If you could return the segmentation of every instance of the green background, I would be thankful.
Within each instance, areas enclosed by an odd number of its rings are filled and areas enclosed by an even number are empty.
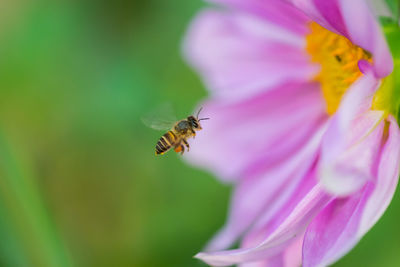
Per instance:
[[[206,97],[206,92],[197,75],[186,66],[180,55],[181,42],[189,21],[204,5],[200,0],[90,1],[46,1],[10,0],[1,2],[0,18],[0,266],[120,266],[155,267],[206,266],[192,258],[224,222],[231,189],[219,183],[212,175],[189,167],[174,152],[158,158],[154,156],[154,147],[160,133],[147,128],[140,122],[140,117],[167,101],[172,102],[179,116],[186,116],[200,100]],[[335,266],[400,266],[400,196],[397,194],[385,215],[355,249]]]

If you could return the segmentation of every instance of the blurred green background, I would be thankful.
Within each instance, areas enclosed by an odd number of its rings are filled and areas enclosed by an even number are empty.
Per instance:
[[[198,0],[97,1],[93,0],[78,1],[2,0],[0,11],[0,266],[109,266],[166,267],[206,266],[192,257],[224,222],[231,188],[218,183],[209,173],[193,169],[172,152],[160,158],[154,156],[154,146],[161,133],[146,128],[140,121],[141,116],[167,101],[172,102],[180,118],[191,113],[197,102],[206,97],[206,92],[195,73],[185,65],[180,55],[181,41],[190,20],[204,4]],[[385,216],[351,253],[335,266],[400,266],[400,230],[400,197],[398,193]]]

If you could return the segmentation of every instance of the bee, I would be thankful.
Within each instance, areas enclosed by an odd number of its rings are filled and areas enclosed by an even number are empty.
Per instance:
[[[189,152],[190,147],[187,139],[191,138],[196,136],[196,132],[202,129],[200,121],[204,120],[208,120],[209,118],[198,118],[202,108],[200,108],[196,116],[191,115],[184,119],[177,121],[171,112],[172,108],[168,106],[159,111],[160,116],[155,119],[150,118],[142,118],[143,122],[148,126],[154,129],[159,130],[165,130],[170,129],[166,133],[161,136],[156,145],[155,150],[155,155],[163,155],[172,148],[173,148],[175,152],[183,154],[185,151],[185,147]]]

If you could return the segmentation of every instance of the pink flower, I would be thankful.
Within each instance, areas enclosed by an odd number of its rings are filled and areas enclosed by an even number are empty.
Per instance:
[[[202,134],[197,136],[186,159],[194,165],[209,169],[224,181],[236,183],[228,220],[223,228],[210,243],[204,253],[199,253],[197,257],[214,266],[238,264],[243,266],[322,266],[333,263],[349,251],[377,221],[390,203],[398,181],[400,158],[400,130],[394,115],[397,108],[392,102],[393,92],[392,78],[393,60],[379,25],[363,0],[213,0],[223,5],[224,9],[211,8],[200,13],[191,26],[185,44],[185,54],[189,61],[201,74],[210,91],[211,98],[203,103],[204,115],[211,118],[204,127]],[[242,242],[239,249],[222,251],[231,247],[240,238]]]

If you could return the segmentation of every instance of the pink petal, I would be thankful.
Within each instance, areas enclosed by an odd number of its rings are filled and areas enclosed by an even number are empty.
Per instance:
[[[348,90],[341,101],[341,103],[337,111],[332,118],[326,136],[326,141],[324,149],[330,152],[326,156],[330,156],[330,158],[335,158],[345,149],[347,132],[351,131],[352,123],[356,117],[370,109],[373,95],[378,86],[378,82],[370,71],[356,81]]]
[[[335,166],[337,159],[344,155],[352,143],[350,139],[353,138],[351,135],[352,132],[355,137],[353,124],[358,116],[370,109],[373,94],[377,87],[377,82],[371,72],[369,72],[352,85],[352,86],[344,96],[338,110],[332,118],[330,122],[326,133],[323,140],[321,160],[319,170],[320,178],[326,186],[327,191],[340,195],[347,194],[355,190],[359,189],[359,187],[352,187],[354,184],[354,180],[350,179],[348,186],[334,186],[336,182],[331,178],[335,179],[336,175],[330,175],[335,168]],[[338,187],[343,189],[338,191]],[[365,182],[368,177],[365,177]]]
[[[343,196],[348,195],[360,189],[365,183],[373,178],[376,164],[380,149],[383,132],[384,124],[382,120],[384,112],[380,111],[371,111],[354,120],[352,127],[349,131],[347,136],[348,144],[345,150],[334,159],[328,163],[322,162],[319,174],[321,182],[326,190],[333,194]]]
[[[241,103],[229,104],[216,100],[210,101],[203,104],[204,110],[203,116],[212,118],[202,124],[204,130],[198,133],[195,141],[191,143],[191,152],[186,154],[185,158],[195,165],[210,169],[224,180],[231,180],[250,175],[249,172],[256,172],[258,167],[268,163],[272,164],[281,158],[287,157],[302,146],[304,141],[312,135],[315,130],[326,120],[325,109],[320,90],[317,84],[312,83],[308,84],[286,84]]]
[[[302,262],[302,249],[303,245],[304,235],[297,237],[297,240],[294,240],[284,252],[283,254],[284,264],[285,267],[297,267],[301,266]]]
[[[350,197],[342,199],[336,199],[327,206],[311,223],[306,232],[303,248],[303,267],[326,266],[334,258],[341,257],[355,245],[354,238],[359,222],[360,209],[362,210],[366,197],[365,190]]]
[[[190,64],[194,66],[201,74],[207,86],[211,91],[212,95],[225,101],[235,101],[250,98],[257,94],[271,89],[283,83],[291,81],[308,81],[317,73],[319,66],[311,65],[307,54],[303,51],[305,43],[304,38],[277,25],[250,14],[230,11],[213,11],[209,10],[201,13],[194,21],[190,28],[184,44],[184,53]]]
[[[278,212],[296,190],[301,180],[303,179],[317,159],[321,138],[325,128],[322,126],[310,140],[304,140],[304,146],[298,151],[293,151],[293,154],[283,158],[272,164],[273,159],[269,160],[265,158],[266,169],[260,174],[247,177],[237,185],[234,195],[227,224],[223,228],[207,247],[207,251],[215,251],[229,248],[258,218],[262,213],[262,225],[266,224],[272,220],[274,215]]]
[[[281,212],[275,216],[274,222],[271,222],[265,235],[260,235],[260,231],[256,231],[255,235],[251,235],[245,238],[252,238],[252,236],[259,238],[266,236],[266,239],[256,246],[248,248],[209,253],[200,253],[195,256],[201,259],[207,263],[214,266],[224,266],[251,261],[257,261],[276,256],[283,251],[300,236],[304,233],[305,229],[309,223],[314,217],[332,198],[325,194],[320,186],[315,183],[315,176],[314,172],[310,172],[308,178],[303,180],[301,185],[299,185],[297,192],[288,203],[286,207],[282,208]]]
[[[239,267],[297,267],[301,266],[302,262],[302,247],[304,235],[301,235],[291,242],[285,250],[277,255],[269,258],[262,261],[252,262],[245,263],[240,265]],[[253,244],[254,246],[258,244]]]
[[[307,34],[308,30],[307,24],[310,20],[300,11],[284,1],[280,0],[271,0],[265,1],[261,0],[245,0],[247,1],[239,0],[208,0],[211,2],[217,3],[232,9],[236,9],[241,10],[256,16],[262,19],[267,20],[272,23],[278,25],[283,28],[297,33],[302,35]]]
[[[350,1],[346,0],[339,0],[340,8],[347,30],[349,39],[354,43],[372,53],[374,62],[374,67],[375,75],[379,78],[385,77],[391,73],[393,69],[393,59],[380,26],[370,11],[365,1],[361,0],[354,0]]]
[[[333,32],[341,34],[345,36],[347,32],[344,24],[342,15],[338,6],[338,0],[285,0],[290,3],[296,7],[300,10],[312,20],[318,23],[327,29]]]
[[[266,260],[264,261],[250,262],[238,265],[240,266],[238,267],[271,267],[271,265],[274,267],[273,263],[271,264],[271,261]],[[283,265],[279,265],[275,266],[278,267],[282,266]]]
[[[356,245],[357,243],[376,222],[380,218],[392,199],[398,181],[400,160],[400,131],[394,118],[389,117],[390,126],[386,129],[389,135],[387,140],[383,139],[384,142],[378,168],[377,179],[366,184],[362,191],[354,194],[350,197],[341,199],[337,199],[329,204],[313,221],[308,228],[304,239],[303,256],[303,266],[325,266],[331,264],[340,258]]]
[[[400,158],[400,130],[395,117],[389,116],[388,120],[390,124],[388,131],[388,139],[382,150],[378,171],[378,180],[373,191],[366,204],[364,212],[362,216],[359,228],[358,235],[361,236],[365,234],[377,221],[381,217],[388,206],[392,198],[397,186],[399,174]]]

